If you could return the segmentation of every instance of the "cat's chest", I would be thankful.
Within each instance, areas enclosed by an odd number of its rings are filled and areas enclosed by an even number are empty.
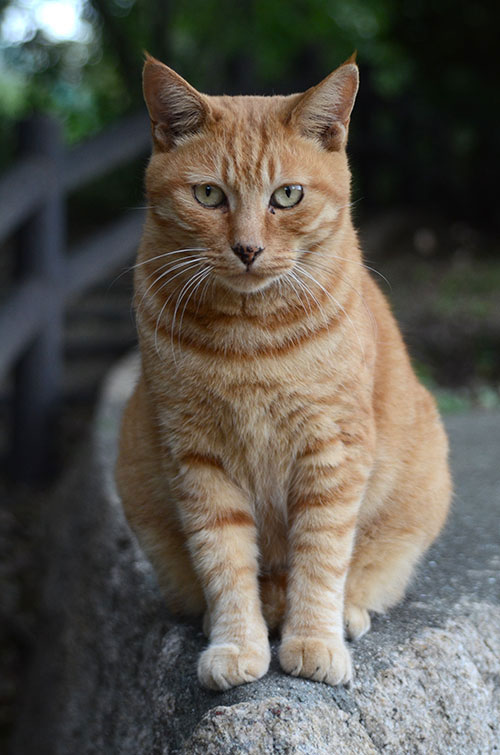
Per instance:
[[[296,439],[289,432],[285,406],[279,407],[275,399],[270,395],[262,396],[257,393],[252,398],[233,400],[228,403],[227,409],[231,416],[230,421],[220,427],[227,443],[224,454],[226,463],[236,478],[248,488],[257,503],[265,500],[278,505],[286,495],[290,470],[295,453]]]
[[[191,363],[176,385],[170,384],[168,404],[173,408],[165,423],[167,430],[177,438],[183,437],[183,445],[200,444],[201,452],[217,456],[232,479],[249,494],[256,506],[286,507],[290,483],[296,461],[301,452],[318,434],[329,437],[335,432],[336,413],[331,402],[325,400],[325,393],[330,394],[329,376],[315,374],[313,368],[306,370],[293,369],[277,371],[276,361],[269,365],[256,364],[237,371],[223,362],[198,369],[199,365]]]

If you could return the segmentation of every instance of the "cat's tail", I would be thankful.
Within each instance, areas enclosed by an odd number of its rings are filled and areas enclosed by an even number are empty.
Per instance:
[[[287,576],[286,572],[277,572],[259,576],[261,602],[263,615],[270,631],[274,631],[279,629],[283,621],[286,605],[286,598]]]

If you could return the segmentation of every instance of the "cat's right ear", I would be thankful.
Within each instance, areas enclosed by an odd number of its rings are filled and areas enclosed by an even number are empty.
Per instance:
[[[156,147],[163,151],[172,149],[183,137],[196,133],[203,125],[207,116],[207,106],[202,95],[170,68],[146,53],[146,59],[143,71],[143,88],[144,98],[150,115],[153,139]]]

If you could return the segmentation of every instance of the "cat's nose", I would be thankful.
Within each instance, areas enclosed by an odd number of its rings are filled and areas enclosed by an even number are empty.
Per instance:
[[[255,246],[245,246],[241,244],[237,244],[232,246],[232,250],[241,260],[247,267],[247,270],[251,266],[257,257],[259,255],[263,252],[264,248]]]

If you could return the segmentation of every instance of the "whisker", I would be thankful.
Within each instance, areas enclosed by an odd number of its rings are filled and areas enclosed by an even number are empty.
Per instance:
[[[301,284],[304,289],[314,301],[316,304],[319,310],[322,311],[321,303],[319,301],[311,289],[307,284],[305,281],[301,280]]]
[[[204,251],[208,251],[208,248],[201,247],[197,248],[193,248],[179,249],[167,252],[134,264],[126,268],[110,283],[109,288],[110,288],[124,275],[141,266],[157,260],[163,258],[167,257],[174,254],[178,254],[187,252]]]
[[[205,297],[208,290],[209,286],[215,282],[215,280],[214,276],[207,276],[207,278],[200,297],[198,302],[198,306],[196,312],[197,315],[199,311],[199,308],[204,301],[205,301]]]
[[[170,273],[181,268],[187,268],[194,265],[197,265],[205,260],[201,256],[193,259],[185,260],[176,264],[175,263],[162,273],[156,277],[152,283],[148,287],[142,296],[137,308],[139,310],[145,298],[149,292],[159,281]],[[155,293],[159,293],[169,282],[177,277],[176,275],[166,281]],[[162,266],[161,269],[166,266]]]
[[[177,298],[172,318],[170,332],[170,338],[172,353],[174,360],[175,365],[177,366],[175,355],[174,338],[175,321],[180,304],[185,294],[193,284],[194,281],[198,279],[199,276],[205,274],[205,269],[195,272],[184,285],[181,290]],[[156,338],[156,331],[155,336]],[[180,333],[179,336],[180,339]]]
[[[360,197],[354,200],[353,200],[343,207],[347,206],[352,207],[361,202],[364,198],[365,197]]]
[[[165,301],[158,315],[156,322],[154,338],[156,353],[160,356],[158,348],[158,342],[157,338],[160,322],[166,307],[172,298],[175,292],[172,292]],[[161,290],[173,280],[186,272],[185,269],[178,273],[171,279],[162,285],[157,293]]]
[[[303,281],[296,275],[295,275],[294,271],[290,271],[289,274],[293,281],[295,281],[299,287],[298,288],[306,294],[305,300],[308,306],[309,316],[312,316],[312,310],[307,295],[311,293],[305,285]],[[299,300],[305,312],[307,315],[307,311],[301,297],[299,292]],[[312,294],[312,298],[315,299],[315,298]],[[319,305],[316,299],[316,303]]]
[[[392,286],[389,280],[381,272],[374,268],[366,264],[365,262],[354,259],[341,257],[340,256],[324,252],[308,250],[299,249],[296,251],[303,254],[314,255],[318,255],[324,257],[328,259],[337,259],[335,260],[350,262],[354,264],[357,264],[374,273],[381,277],[388,286],[392,292]]]
[[[170,273],[172,273],[176,270],[194,265],[204,261],[203,257],[194,257],[187,260],[182,260],[182,263],[175,260],[165,263],[165,265],[161,265],[158,269],[164,271],[156,276],[152,283],[149,284],[142,298],[144,298],[149,291],[161,280]],[[166,266],[167,270],[164,270]]]
[[[377,323],[371,310],[362,294],[346,277],[337,271],[334,271],[336,275],[358,295],[369,317],[375,341],[377,339],[378,331]],[[331,272],[331,268],[318,262],[317,260],[314,260],[309,263],[314,267],[327,272]],[[300,265],[300,261],[296,264]]]
[[[355,331],[363,358],[364,362],[366,360],[366,356],[364,350],[359,334],[351,318],[345,309],[339,301],[320,283],[307,271],[305,270],[303,265],[299,268],[299,272],[305,275],[310,279],[323,290],[326,295],[335,303],[337,307],[341,309]]]
[[[296,281],[296,277],[291,275],[292,271],[288,271],[285,275],[278,279],[278,283],[281,284],[281,281],[286,282],[292,289],[297,299],[300,306],[304,311],[307,316],[307,311],[305,307],[304,303],[300,294],[300,290],[298,291],[293,280],[294,277]],[[281,293],[281,287],[280,289],[280,295]]]
[[[199,276],[197,277],[196,282],[185,302],[184,305],[179,322],[178,333],[178,346],[180,351],[180,339],[182,327],[183,320],[186,309],[189,302],[192,297],[198,289],[201,284],[210,276],[211,270],[210,268],[204,268],[201,272],[201,277]]]
[[[189,252],[204,251],[208,251],[208,248],[202,247],[192,248],[178,249],[170,251],[142,261],[135,264],[128,268],[128,271],[157,260],[163,258],[168,257],[174,254],[179,254]]]
[[[180,271],[163,283],[157,291],[157,294],[169,285],[170,282],[183,275],[187,272],[191,272],[186,268],[184,268],[184,269]],[[167,299],[166,302],[168,304],[175,292],[174,290]],[[199,263],[195,264],[199,265]]]

